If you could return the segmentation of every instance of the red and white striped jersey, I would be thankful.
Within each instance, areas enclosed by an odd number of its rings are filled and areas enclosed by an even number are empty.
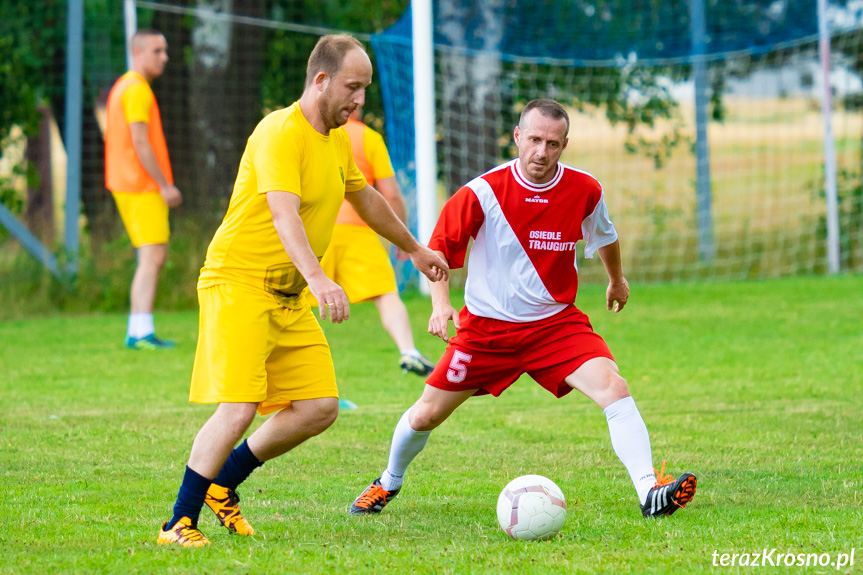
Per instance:
[[[575,302],[578,284],[575,245],[580,240],[585,239],[584,256],[590,258],[598,249],[617,241],[618,235],[609,218],[601,184],[591,174],[559,163],[555,177],[545,184],[533,184],[522,173],[518,160],[512,160],[474,179],[459,190],[445,205],[429,243],[431,249],[443,252],[452,269],[463,267],[469,238],[475,238],[469,259],[465,298],[466,307],[473,315],[513,322],[526,322],[550,317]]]

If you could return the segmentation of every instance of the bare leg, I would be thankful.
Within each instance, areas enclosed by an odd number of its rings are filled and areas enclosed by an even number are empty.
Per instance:
[[[583,364],[574,372],[565,378],[566,383],[595,402],[603,409],[613,403],[630,395],[626,381],[620,376],[618,368],[615,362],[607,358],[601,357],[589,360]]]
[[[339,410],[338,398],[331,397],[307,400],[295,401],[271,417],[247,439],[249,448],[261,462],[266,461],[283,454],[324,431],[336,420]]]
[[[409,409],[409,419],[410,427],[416,431],[430,431],[434,429],[446,420],[462,403],[475,394],[477,390],[469,390],[456,392],[439,389],[430,385],[426,385],[422,395],[416,403]]]
[[[216,411],[200,430],[194,441],[189,459],[188,466],[203,477],[214,479],[236,444],[243,435],[255,417],[257,403],[221,403]]]
[[[138,262],[131,286],[131,313],[152,313],[158,282],[159,274],[165,263],[167,255],[167,244],[154,244],[138,247]]]
[[[381,295],[373,300],[378,309],[383,327],[389,334],[396,344],[400,352],[411,350],[415,348],[414,340],[406,307],[396,292]]]

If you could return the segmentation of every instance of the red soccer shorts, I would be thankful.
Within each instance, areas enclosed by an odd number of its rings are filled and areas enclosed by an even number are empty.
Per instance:
[[[482,317],[471,314],[466,307],[461,310],[459,316],[461,327],[450,341],[443,355],[425,383],[434,387],[450,391],[479,390],[476,395],[492,394],[497,397],[523,374],[527,373],[544,388],[559,398],[573,390],[564,380],[585,362],[596,357],[614,359],[605,341],[594,332],[586,314],[571,305],[553,316],[532,322],[516,323]]]

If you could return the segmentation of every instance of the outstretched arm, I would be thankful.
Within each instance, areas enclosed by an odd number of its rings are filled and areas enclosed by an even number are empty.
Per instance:
[[[626,304],[629,297],[629,285],[623,274],[621,261],[619,241],[615,240],[614,242],[598,249],[597,251],[603,264],[609,279],[609,283],[606,294],[607,300],[607,309],[612,310],[616,313],[622,310]]]
[[[447,280],[449,269],[446,262],[429,249],[418,242],[395,214],[381,194],[367,184],[362,190],[345,194],[346,198],[362,219],[376,232],[394,244],[409,255],[415,267],[432,282]]]

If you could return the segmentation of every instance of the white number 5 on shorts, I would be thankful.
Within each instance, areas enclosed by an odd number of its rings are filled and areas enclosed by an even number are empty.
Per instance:
[[[447,379],[453,383],[461,383],[466,379],[467,365],[465,365],[471,361],[472,356],[457,350],[454,353],[447,372]]]

